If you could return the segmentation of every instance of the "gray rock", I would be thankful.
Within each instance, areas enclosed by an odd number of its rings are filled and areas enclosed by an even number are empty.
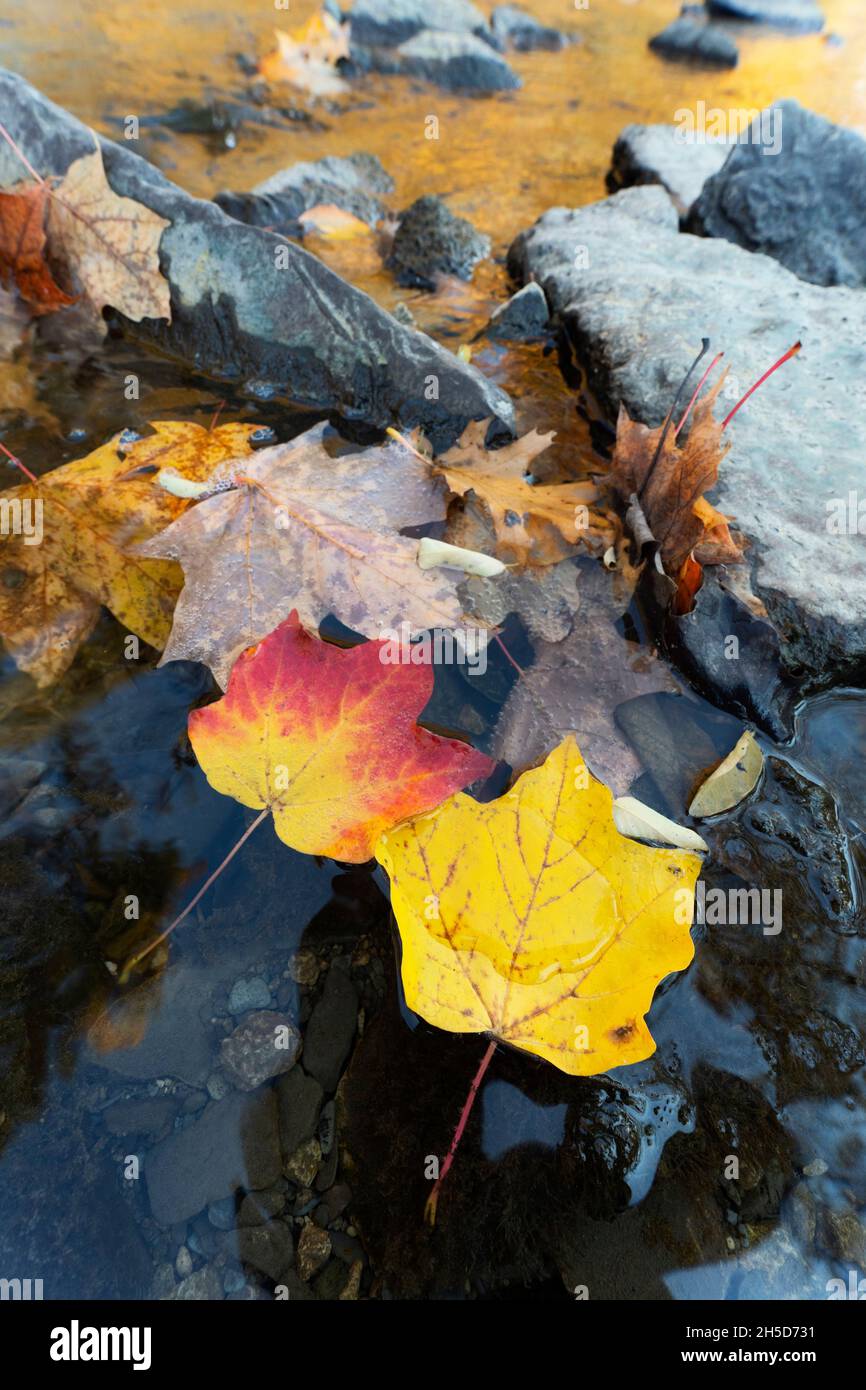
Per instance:
[[[3,755],[0,765],[0,818],[7,819],[42,778],[47,770],[48,765],[44,762],[36,760]]]
[[[543,335],[549,324],[549,311],[544,293],[536,283],[530,283],[522,288],[493,313],[485,331],[489,338],[514,341],[531,341]]]
[[[266,1191],[249,1194],[243,1200],[237,1214],[237,1227],[262,1226],[284,1210],[286,1205],[286,1194],[282,1188],[276,1187]]]
[[[465,90],[487,92],[517,89],[523,84],[505,60],[480,38],[465,32],[455,33],[427,28],[399,47],[400,70],[453,91]]]
[[[234,1228],[236,1216],[236,1204],[233,1196],[213,1203],[209,1205],[207,1215],[209,1223],[217,1230],[226,1231]]]
[[[318,1081],[299,1066],[277,1081],[276,1091],[279,1115],[280,1139],[283,1153],[287,1156],[293,1154],[303,1141],[310,1138],[315,1133],[324,1093]]]
[[[866,1273],[866,1228],[854,1211],[846,1211],[825,1211],[823,1218],[823,1238],[828,1248],[838,1259],[857,1266]]]
[[[170,967],[146,987],[150,992],[150,1011],[144,1036],[136,1046],[103,1053],[88,1047],[86,1055],[91,1063],[122,1077],[139,1080],[174,1077],[194,1085],[204,1082],[211,1067],[212,1047],[209,1028],[201,1019],[209,1013],[212,984],[206,972],[196,970],[183,962]]]
[[[824,24],[824,17],[815,0],[706,0],[706,6],[710,14],[724,18],[763,23],[803,33],[820,31]]]
[[[709,177],[719,172],[728,156],[730,145],[727,141],[685,142],[678,135],[677,126],[664,124],[648,125],[633,124],[624,128],[615,142],[612,158],[612,166],[607,179],[609,190],[614,191],[634,185],[659,184],[666,189],[681,214],[687,213]]]
[[[122,1136],[130,1134],[159,1134],[174,1117],[177,1112],[177,1102],[170,1097],[156,1097],[139,1100],[121,1101],[108,1108],[103,1116],[106,1127],[113,1134]]]
[[[484,14],[467,0],[438,0],[432,5],[425,0],[355,0],[349,13],[353,41],[363,45],[397,47],[425,29],[489,36],[489,30]]]
[[[375,227],[388,213],[381,196],[393,192],[393,181],[375,156],[358,152],[348,157],[327,156],[315,162],[301,162],[279,171],[254,187],[250,193],[221,192],[213,200],[230,216],[249,225],[272,228],[286,235],[303,236],[304,228],[299,219],[305,211],[322,204],[333,204]]]
[[[800,337],[804,353],[763,387],[737,415],[729,429],[731,447],[710,498],[751,542],[742,571],[782,639],[782,660],[799,677],[828,679],[861,664],[866,653],[866,557],[861,536],[830,534],[827,523],[831,503],[862,487],[862,459],[866,450],[866,386],[862,371],[862,346],[866,324],[866,300],[855,290],[807,285],[775,262],[725,242],[680,234],[675,209],[660,187],[626,189],[612,198],[578,210],[552,209],[512,245],[508,263],[516,277],[539,280],[553,309],[560,314],[588,368],[589,383],[614,419],[620,402],[647,424],[661,424],[703,334],[724,350],[736,380],[730,383],[730,404]]]
[[[237,389],[376,425],[421,425],[438,449],[458,436],[469,419],[493,417],[510,430],[514,411],[508,398],[473,368],[423,334],[408,329],[302,249],[260,229],[244,227],[213,204],[190,197],[130,149],[101,140],[108,179],[116,193],[139,200],[172,223],[162,234],[159,257],[172,289],[172,322],[151,319],[135,325],[116,316],[124,331],[218,379],[231,380]],[[14,74],[0,71],[0,104],[7,130],[42,173],[63,175],[73,159],[93,151],[93,132]],[[0,156],[0,185],[10,185],[20,178],[20,162],[5,141]],[[436,400],[430,400],[429,377],[439,378]]]
[[[245,1227],[228,1233],[224,1239],[226,1250],[241,1262],[250,1265],[277,1283],[293,1266],[294,1249],[292,1235],[288,1226],[283,1221],[272,1221],[265,1225]]]
[[[755,137],[748,143],[736,143],[723,168],[706,182],[689,217],[688,229],[709,236],[722,237],[741,246],[770,255],[802,279],[818,285],[866,286],[866,140],[791,101],[782,101],[759,116],[750,129]],[[768,137],[779,143],[778,153],[770,154],[761,139],[762,122]]]
[[[416,200],[402,215],[387,262],[401,284],[433,289],[438,275],[450,275],[469,280],[476,264],[491,252],[489,239],[478,232],[468,220],[455,216],[440,198],[428,194]]]
[[[276,1099],[271,1091],[255,1097],[233,1095],[223,1101],[210,1103],[193,1123],[162,1140],[146,1155],[145,1174],[152,1215],[165,1228],[187,1220],[203,1209],[228,1198],[238,1189],[254,1190],[273,1186],[281,1174]]]
[[[288,1016],[268,1010],[250,1015],[221,1045],[220,1052],[221,1063],[227,1075],[240,1090],[253,1090],[269,1079],[291,1069],[301,1051],[301,1037]]]
[[[272,1002],[271,993],[265,981],[259,977],[237,979],[231,990],[228,1002],[228,1012],[234,1016],[256,1010],[268,1010]]]
[[[735,41],[719,27],[688,17],[680,17],[648,41],[650,49],[665,57],[706,67],[721,68],[734,68],[738,64],[739,54]]]
[[[337,1086],[356,1031],[358,1002],[355,986],[343,970],[334,964],[329,971],[321,998],[315,1007],[306,1030],[304,1042],[304,1067],[321,1085],[326,1092],[334,1092]]]
[[[171,1297],[177,1301],[211,1301],[222,1300],[223,1296],[222,1282],[218,1271],[213,1265],[207,1265],[186,1278],[179,1284]]]
[[[543,24],[520,7],[512,5],[499,5],[493,11],[491,17],[491,27],[494,35],[501,43],[506,44],[521,52],[537,50],[557,51],[565,47],[572,41],[570,36],[555,28]]]

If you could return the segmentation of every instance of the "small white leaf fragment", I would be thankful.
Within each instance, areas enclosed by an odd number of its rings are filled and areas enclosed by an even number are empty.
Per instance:
[[[162,469],[157,475],[155,481],[162,488],[177,497],[185,499],[199,499],[213,491],[212,483],[204,482],[198,482],[185,478],[173,469]]]
[[[695,817],[704,818],[729,810],[743,800],[756,786],[762,773],[764,760],[762,752],[751,731],[746,731],[728,755],[700,786],[689,808],[689,814]]]
[[[626,796],[614,799],[613,814],[616,827],[620,833],[634,839],[653,841],[692,851],[704,852],[708,850],[706,842],[694,831],[678,824],[632,797]]]
[[[425,536],[419,543],[417,558],[417,565],[423,570],[435,567],[448,567],[463,570],[466,574],[488,578],[502,574],[507,567],[496,558],[479,552],[451,545]]]

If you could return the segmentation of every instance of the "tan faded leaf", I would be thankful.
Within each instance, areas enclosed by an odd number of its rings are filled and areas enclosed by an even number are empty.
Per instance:
[[[602,515],[593,508],[598,496],[596,486],[588,481],[557,484],[534,484],[526,480],[533,460],[548,448],[555,434],[545,435],[534,429],[504,449],[485,450],[483,442],[488,422],[471,422],[455,446],[437,460],[437,468],[453,492],[462,497],[473,494],[488,508],[495,533],[497,557],[507,562],[540,565],[553,564],[573,553],[575,545],[582,544],[593,550],[610,543],[612,531]]]
[[[236,486],[198,504],[192,511],[138,551],[140,555],[178,560],[186,579],[163,660],[199,660],[210,666],[223,688],[238,654],[267,635],[295,608],[306,627],[316,628],[329,613],[355,631],[373,639],[406,623],[413,632],[458,625],[463,612],[455,589],[460,576],[440,569],[421,571],[416,562],[418,542],[397,534],[398,530],[445,518],[445,491],[425,463],[399,443],[333,459],[323,447],[325,425],[319,425],[293,441],[263,450],[243,466],[223,465],[214,477],[234,479]]]
[[[115,195],[106,177],[100,148],[74,161],[49,200],[48,219],[49,245],[53,255],[64,264],[98,315],[108,304],[136,323],[145,318],[171,318],[169,283],[160,270],[158,252],[161,234],[171,223],[135,200]]]

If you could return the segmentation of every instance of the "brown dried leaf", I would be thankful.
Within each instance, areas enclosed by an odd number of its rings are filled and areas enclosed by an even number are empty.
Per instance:
[[[56,283],[45,258],[46,241],[45,217],[48,186],[43,183],[21,183],[0,194],[0,282],[7,286],[13,279],[20,293],[35,315],[48,313],[75,302]]]

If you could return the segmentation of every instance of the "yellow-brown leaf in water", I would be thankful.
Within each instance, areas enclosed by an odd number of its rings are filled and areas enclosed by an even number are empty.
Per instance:
[[[84,296],[98,315],[108,304],[136,323],[145,318],[171,318],[169,283],[160,271],[158,252],[161,234],[171,223],[135,200],[115,194],[106,178],[101,149],[75,160],[49,199],[48,232],[51,253],[66,266],[72,280],[81,286]]]
[[[340,59],[349,57],[349,24],[342,24],[325,10],[311,18],[304,26],[290,34],[279,30],[274,31],[277,48],[260,61],[260,72],[269,81],[284,81],[315,96],[339,95],[347,89],[347,85],[337,72],[336,64]]]
[[[591,1075],[648,1057],[656,1048],[645,1020],[656,988],[667,975],[686,968],[693,956],[690,926],[700,858],[683,850],[651,848],[621,835],[614,824],[611,792],[590,776],[574,739],[566,738],[540,767],[521,775],[511,791],[485,805],[459,793],[433,812],[412,819],[381,836],[376,855],[390,877],[392,904],[401,936],[403,980],[408,1006],[435,1026],[459,1033],[484,1033],[541,1057],[572,1075]]]
[[[525,480],[533,460],[549,446],[555,436],[533,430],[504,449],[486,450],[483,442],[489,421],[469,423],[458,443],[437,461],[437,468],[453,492],[464,498],[471,493],[483,501],[490,514],[495,531],[497,557],[506,562],[539,565],[554,564],[572,553],[580,542],[595,550],[613,534],[605,518],[592,507],[598,492],[592,483],[532,484]]]
[[[0,494],[4,525],[0,540],[0,633],[17,664],[41,685],[48,685],[65,671],[96,622],[103,603],[122,623],[151,645],[161,648],[168,638],[174,605],[183,580],[178,567],[164,560],[143,560],[129,553],[132,546],[151,537],[180,516],[189,504],[154,485],[152,471],[170,464],[190,479],[206,479],[221,460],[252,452],[248,437],[254,425],[227,424],[210,431],[195,423],[163,422],[153,425],[155,433],[119,451],[118,436],[85,457]]]
[[[375,639],[406,624],[414,632],[460,625],[462,614],[455,574],[437,569],[422,571],[417,565],[418,541],[396,534],[399,530],[445,519],[445,490],[426,462],[401,443],[332,458],[324,447],[325,425],[319,425],[292,441],[261,451],[245,465],[226,464],[217,470],[217,479],[234,479],[235,486],[199,503],[193,510],[137,552],[142,555],[167,557],[180,562],[186,579],[163,660],[197,660],[209,665],[223,689],[237,657],[277,627],[296,608],[303,624],[313,631],[331,613],[356,632]]]
[[[370,236],[372,229],[362,220],[334,204],[318,204],[299,215],[298,221],[307,229],[319,235],[335,240],[353,239],[362,236]]]
[[[669,575],[678,576],[687,556],[694,551],[698,561],[705,564],[741,561],[742,549],[730,534],[726,520],[703,497],[717,482],[719,467],[729,447],[722,445],[722,427],[713,414],[713,406],[725,379],[724,373],[695,406],[686,443],[679,448],[672,428],[653,467],[653,461],[664,427],[654,429],[632,420],[621,405],[615,446],[609,480],[625,504],[636,494]]]

